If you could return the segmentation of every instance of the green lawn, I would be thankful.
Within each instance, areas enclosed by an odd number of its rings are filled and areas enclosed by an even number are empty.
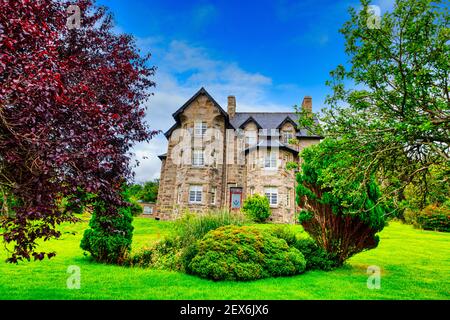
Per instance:
[[[66,225],[62,228],[65,232],[61,239],[48,242],[43,248],[57,251],[57,257],[40,262],[22,262],[18,265],[11,265],[3,262],[6,255],[4,249],[0,249],[0,299],[450,299],[450,234],[417,230],[393,221],[381,234],[381,242],[377,249],[356,255],[343,268],[330,272],[316,271],[293,277],[267,279],[250,282],[214,282],[176,272],[160,270],[120,267],[98,264],[85,257],[79,245],[83,231],[87,226],[87,222],[74,225]],[[134,249],[151,243],[171,231],[171,222],[160,222],[144,218],[136,218],[135,223]],[[79,290],[67,289],[66,282],[68,276],[66,272],[69,265],[75,265],[81,267],[81,286]],[[366,268],[371,265],[378,265],[381,269],[381,289],[368,290]]]

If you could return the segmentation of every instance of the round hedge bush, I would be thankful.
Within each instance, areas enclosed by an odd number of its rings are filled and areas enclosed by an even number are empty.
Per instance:
[[[256,222],[264,222],[270,217],[271,213],[270,205],[268,200],[266,196],[264,196],[257,194],[253,194],[255,195],[249,197],[244,201],[242,211],[252,220]]]
[[[267,231],[261,231],[254,227],[246,226],[236,226],[230,225],[213,230],[207,233],[197,244],[196,253],[190,262],[188,270],[192,273],[204,278],[216,280],[238,280],[242,281],[259,279],[268,277],[285,276],[299,274],[305,271],[306,263],[303,255],[298,249],[288,246],[285,240],[276,237]]]

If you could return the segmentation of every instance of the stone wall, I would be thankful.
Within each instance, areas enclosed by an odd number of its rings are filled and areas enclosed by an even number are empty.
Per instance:
[[[225,143],[225,120],[219,111],[205,95],[201,95],[188,106],[180,117],[180,128],[186,130],[183,135],[178,131],[174,131],[169,140],[166,162],[161,168],[160,189],[157,202],[160,219],[173,219],[185,210],[198,211],[206,210],[212,207],[221,207],[224,201],[223,196],[224,170],[223,160],[224,152],[222,147]],[[203,189],[202,204],[189,204],[189,189],[191,185],[201,185]],[[191,146],[205,150],[205,162],[205,166],[199,167],[192,166]],[[193,128],[195,121],[205,121],[208,129],[214,128],[218,131],[208,130],[206,135],[202,137],[195,137]],[[210,192],[212,187],[216,188],[216,206],[210,205]]]
[[[173,132],[169,139],[166,159],[162,161],[160,183],[157,204],[157,213],[160,219],[174,219],[187,210],[199,212],[213,209],[230,208],[230,187],[241,187],[243,192],[241,200],[245,200],[252,192],[264,195],[264,187],[276,187],[278,191],[278,204],[272,208],[272,221],[280,223],[295,223],[296,206],[295,201],[295,173],[285,169],[286,163],[290,161],[299,161],[299,157],[288,151],[279,150],[279,165],[275,171],[265,170],[262,155],[256,156],[257,161],[252,164],[256,152],[251,152],[247,155],[237,153],[243,151],[239,143],[245,143],[245,137],[239,139],[235,133],[226,131],[225,118],[209,99],[204,94],[197,97],[184,111],[179,118],[179,127],[186,130],[183,135],[177,130]],[[211,162],[199,167],[192,166],[191,146],[205,149]],[[191,185],[202,185],[202,204],[189,204],[189,189]],[[218,129],[213,133],[209,132],[203,137],[194,137],[194,121],[205,121],[208,128]],[[318,139],[301,139],[298,144],[289,146],[300,151],[311,144],[318,143]],[[295,131],[295,127],[287,121],[279,131]],[[244,131],[258,130],[256,125],[251,122],[245,126]],[[211,196],[210,192],[212,188],[216,188],[215,205],[211,205]],[[187,149],[182,147],[182,141],[189,142]],[[225,143],[232,140],[234,143]]]
[[[297,161],[298,159],[289,152],[283,150],[279,150],[278,163],[278,168],[272,169],[264,168],[263,154],[258,154],[258,151],[253,151],[248,155],[249,165],[247,165],[246,194],[250,194],[253,188],[253,192],[264,196],[266,187],[273,187],[278,189],[278,205],[271,207],[272,214],[270,220],[279,223],[293,223],[296,209],[294,197],[295,187],[295,176],[294,171],[285,169],[287,161]],[[254,166],[253,164],[253,159],[259,159]]]

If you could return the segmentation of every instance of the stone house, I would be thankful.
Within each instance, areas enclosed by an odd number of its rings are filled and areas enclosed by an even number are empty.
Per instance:
[[[271,221],[289,223],[294,222],[296,209],[295,198],[295,171],[286,169],[286,163],[299,161],[298,153],[302,148],[319,142],[321,137],[308,134],[306,130],[297,128],[296,122],[298,118],[297,113],[275,112],[236,112],[236,100],[234,96],[228,96],[228,106],[226,112],[203,87],[172,115],[176,123],[165,133],[168,143],[167,153],[159,156],[162,161],[160,183],[156,209],[158,217],[165,220],[175,218],[185,210],[200,211],[223,209],[239,210],[244,200],[250,195],[257,193],[268,197],[272,211]],[[308,96],[303,99],[302,108],[312,113],[312,99]]]

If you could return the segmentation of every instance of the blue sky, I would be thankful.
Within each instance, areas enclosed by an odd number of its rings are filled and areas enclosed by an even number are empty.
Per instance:
[[[237,111],[291,111],[293,105],[300,104],[305,94],[313,97],[313,108],[316,112],[325,107],[324,100],[329,91],[325,84],[331,70],[339,64],[346,64],[347,58],[344,52],[344,41],[338,30],[348,18],[347,10],[349,6],[358,7],[360,1],[316,1],[312,0],[294,1],[283,0],[235,1],[198,1],[98,0],[99,4],[107,6],[114,15],[117,31],[134,35],[143,53],[152,52],[151,63],[157,67],[155,94],[148,103],[147,120],[152,128],[166,131],[174,122],[170,115],[202,86],[225,108],[227,95],[236,95]],[[149,143],[136,145],[135,150],[136,156],[141,164],[135,171],[138,182],[159,177],[160,162],[156,155],[165,153],[167,146],[166,138],[162,134]],[[379,6],[382,13],[391,8],[394,0],[376,0],[371,3]]]

